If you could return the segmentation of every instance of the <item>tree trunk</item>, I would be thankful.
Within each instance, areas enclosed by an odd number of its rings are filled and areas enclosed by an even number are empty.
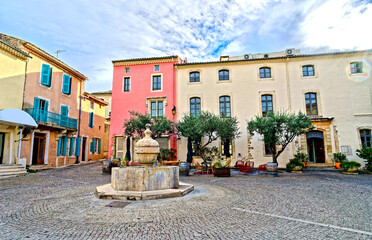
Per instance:
[[[277,163],[277,158],[276,153],[274,153],[272,154],[273,162],[273,163]]]
[[[187,161],[188,163],[192,163],[192,142],[190,137],[188,137],[187,148]]]
[[[231,155],[229,149],[230,151],[229,147],[230,149],[230,139],[225,139],[224,144],[224,156],[225,154],[226,158],[229,158]]]

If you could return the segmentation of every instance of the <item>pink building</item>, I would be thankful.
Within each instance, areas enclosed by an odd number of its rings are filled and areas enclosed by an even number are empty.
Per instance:
[[[124,120],[130,117],[129,111],[133,110],[142,113],[148,113],[153,117],[164,116],[176,123],[176,115],[172,115],[172,109],[176,109],[176,73],[174,64],[181,63],[181,59],[177,56],[169,56],[165,57],[143,58],[119,60],[112,61],[114,66],[113,75],[111,118],[110,134],[109,139],[109,157],[123,158],[128,151],[132,159],[135,158],[134,154],[134,144],[140,139],[134,136],[129,143],[128,138],[124,134],[123,124]],[[176,137],[165,136],[157,139],[161,148],[177,148]]]

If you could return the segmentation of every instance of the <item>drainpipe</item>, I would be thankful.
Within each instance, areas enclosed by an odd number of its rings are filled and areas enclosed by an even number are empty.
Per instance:
[[[79,111],[78,126],[78,138],[80,138],[80,133],[81,117],[81,110],[82,98],[81,94],[82,86],[82,82],[80,82],[79,97]],[[78,164],[79,162],[79,156],[76,156],[76,159],[75,164]],[[80,141],[80,144],[82,144],[82,141]],[[82,150],[82,147],[84,147],[83,145],[80,150]]]
[[[20,128],[19,139],[18,153],[17,156],[19,162],[21,151],[22,140],[23,130],[23,126],[18,127]]]

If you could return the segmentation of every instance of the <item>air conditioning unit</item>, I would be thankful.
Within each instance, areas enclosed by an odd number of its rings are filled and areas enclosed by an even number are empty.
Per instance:
[[[245,60],[252,59],[252,54],[244,54],[244,58]]]
[[[268,54],[264,54],[264,58],[268,58],[270,56]]]
[[[295,54],[295,49],[293,48],[289,48],[291,49],[286,49],[286,50],[285,53],[286,51],[286,56],[291,56]]]

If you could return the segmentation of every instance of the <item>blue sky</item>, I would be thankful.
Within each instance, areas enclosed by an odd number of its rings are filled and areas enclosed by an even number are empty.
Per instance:
[[[301,49],[301,53],[312,53],[345,50],[372,49],[372,1],[354,0],[300,0],[211,0],[207,1],[191,0],[149,0],[145,1],[95,0],[0,0],[0,32],[29,41],[53,55],[58,50],[67,50],[59,55],[60,59],[84,74],[90,79],[86,86],[87,91],[111,90],[112,82],[112,60],[128,58],[162,56],[174,54],[192,61],[217,60],[220,55],[238,56],[247,53],[259,53],[279,51],[289,48]]]

